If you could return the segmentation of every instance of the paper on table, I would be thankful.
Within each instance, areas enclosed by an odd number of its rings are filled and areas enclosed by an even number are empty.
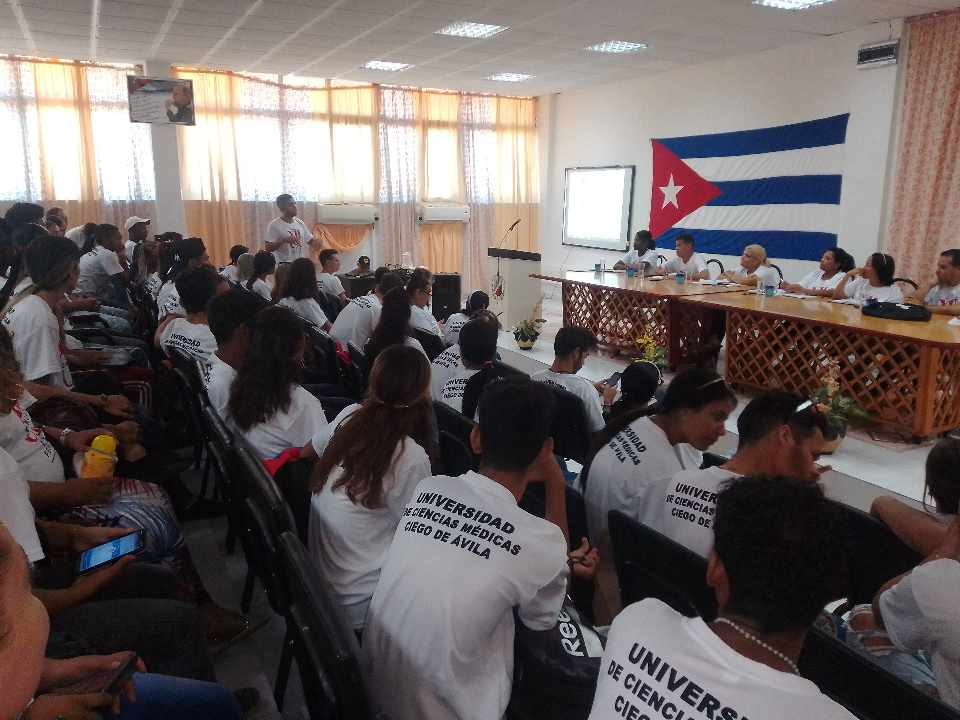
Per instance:
[[[951,325],[956,326],[960,326],[960,317],[955,317],[949,321],[948,324]]]
[[[848,305],[859,306],[860,302],[853,298],[846,298],[844,299],[837,299],[830,301],[836,304],[843,304]]]

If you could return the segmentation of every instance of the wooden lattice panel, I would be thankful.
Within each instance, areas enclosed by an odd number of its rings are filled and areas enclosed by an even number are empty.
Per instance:
[[[948,351],[938,351],[936,353],[936,379],[933,385],[933,432],[937,433],[960,427],[960,350]]]
[[[670,350],[669,355],[671,370],[682,366],[702,363],[705,359],[704,350],[709,348],[714,358],[723,332],[723,313],[714,309],[673,300],[670,306],[669,330],[670,334]]]
[[[562,286],[564,314],[564,325],[587,328],[596,335],[601,343],[629,352],[635,350],[637,339],[649,331],[657,345],[668,346],[668,299],[631,291],[570,282],[564,282]]]

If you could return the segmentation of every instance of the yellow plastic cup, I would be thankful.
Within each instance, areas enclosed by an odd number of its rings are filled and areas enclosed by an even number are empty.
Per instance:
[[[80,478],[106,477],[113,475],[117,460],[117,442],[115,438],[109,435],[97,435],[92,442],[90,449],[85,452],[80,474]]]

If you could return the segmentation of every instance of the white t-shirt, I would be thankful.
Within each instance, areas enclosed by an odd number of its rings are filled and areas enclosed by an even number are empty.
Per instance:
[[[285,297],[280,300],[279,305],[290,309],[301,318],[322,329],[329,324],[329,320],[316,300],[312,298],[297,300],[291,297]]]
[[[841,272],[836,272],[831,278],[825,278],[822,270],[818,269],[811,272],[802,278],[799,283],[804,288],[814,290],[834,290],[842,280],[845,274]]]
[[[110,278],[124,272],[116,253],[98,244],[89,252],[83,255],[79,261],[79,274],[75,292],[96,297],[103,297],[109,293],[110,287]]]
[[[272,301],[272,287],[262,279],[256,278],[252,284],[251,291],[259,295],[268,301]]]
[[[239,272],[239,267],[233,263],[224,267],[220,272],[221,277],[234,284],[238,282]]]
[[[32,295],[25,298],[7,311],[2,320],[12,338],[15,355],[25,379],[33,382],[49,376],[51,385],[59,387],[72,388],[73,384],[68,364],[61,345],[61,329],[57,318],[47,303],[37,295]]]
[[[317,283],[323,291],[338,297],[345,292],[342,282],[338,277],[330,273],[321,272],[317,274]]]
[[[433,399],[445,403],[459,412],[462,412],[463,398],[466,386],[470,378],[478,372],[478,369],[470,369],[464,368],[459,370],[449,379],[444,383],[439,392]]]
[[[28,275],[24,275],[17,284],[14,289],[13,294],[17,295],[24,291],[29,286],[33,283],[32,278]]]
[[[862,304],[866,299],[873,299],[879,302],[889,302],[900,303],[904,300],[901,289],[896,285],[872,287],[866,279],[862,277],[857,277],[847,283],[844,289],[844,293],[848,298],[852,298]]]
[[[929,655],[941,700],[955,708],[960,709],[960,562],[945,558],[932,561],[919,566],[880,596],[879,604],[886,631],[896,647],[906,652],[913,653],[922,650]]]
[[[198,361],[203,377],[208,373],[212,355],[216,352],[218,345],[216,340],[207,324],[192,323],[185,318],[177,317],[167,324],[160,336],[160,346],[169,356],[171,348],[175,348]]]
[[[128,263],[132,261],[134,251],[138,243],[131,240],[127,240],[124,245],[124,253]]]
[[[423,308],[413,305],[411,308],[411,318],[410,322],[412,328],[424,331],[440,337],[441,333],[439,325],[436,319],[435,319],[429,306]]]
[[[351,502],[342,488],[333,489],[333,484],[344,474],[341,466],[334,468],[321,491],[312,496],[312,509],[309,526],[309,547],[312,555],[354,628],[360,629],[364,626],[370,601],[376,588],[382,566],[405,508],[418,484],[431,475],[430,461],[424,449],[408,436],[396,450],[389,469],[383,478],[383,507],[372,509]],[[360,406],[352,406],[351,412]]]
[[[671,273],[684,272],[686,276],[690,276],[698,274],[707,270],[706,262],[697,254],[693,253],[688,261],[684,262],[679,256],[675,256],[666,262],[663,268],[664,273]]]
[[[463,369],[460,345],[456,344],[451,346],[433,360],[431,364],[431,394],[434,399],[438,399],[446,382]]]
[[[762,288],[771,285],[778,288],[781,280],[777,270],[769,266],[759,265],[755,271],[751,272],[747,272],[743,266],[738,266],[734,271],[735,275],[740,278],[755,277],[758,279],[757,287]]]
[[[144,287],[147,292],[156,299],[157,298],[163,283],[160,278],[159,273],[155,272],[149,275],[148,275],[144,282]]]
[[[285,244],[273,252],[278,263],[288,263],[302,257],[307,257],[307,245],[312,238],[312,234],[303,221],[297,216],[289,223],[278,217],[271,221],[267,228],[266,235],[266,241],[273,242],[293,238],[297,241],[293,245]]]
[[[741,655],[724,642],[699,618],[686,618],[657,599],[647,599],[627,607],[614,620],[608,636],[590,720],[621,720],[625,718],[660,718],[758,720],[762,718],[782,720],[855,720],[851,713],[820,692],[814,683],[795,674],[779,671]]]
[[[207,371],[203,376],[203,380],[210,403],[222,419],[226,420],[228,416],[227,408],[232,384],[237,374],[234,368],[219,358],[218,354],[214,353],[209,357],[210,362],[206,367]]]
[[[65,237],[69,239],[81,250],[86,241],[86,238],[84,234],[82,225],[68,229],[65,233]]]
[[[927,305],[947,306],[960,304],[960,284],[952,286],[944,286],[940,285],[932,287],[925,297],[924,302]]]
[[[586,413],[588,425],[592,432],[596,432],[606,427],[602,412],[602,402],[595,386],[588,380],[575,374],[565,373],[556,373],[548,369],[530,376],[532,380],[549,384],[562,388],[580,397],[583,402]]]
[[[185,316],[186,312],[181,305],[179,296],[174,282],[169,280],[163,283],[157,295],[158,317],[158,321],[162,321],[166,316],[171,314]]]
[[[589,531],[595,544],[599,543],[608,525],[607,514],[612,510],[618,510],[652,528],[651,519],[656,516],[654,493],[659,481],[671,477],[682,470],[698,468],[702,462],[702,454],[690,445],[682,444],[675,446],[670,444],[664,431],[647,416],[636,420],[618,433],[597,452],[591,464],[586,483],[585,498]]]
[[[682,471],[658,483],[657,489],[651,494],[650,501],[654,508],[655,515],[651,519],[650,526],[670,539],[707,558],[714,545],[714,532],[712,524],[716,509],[716,496],[723,483],[739,475],[716,466],[704,469],[690,469]]]
[[[369,608],[362,646],[378,706],[396,720],[501,718],[506,710],[512,686],[514,643],[514,608],[526,628],[541,631],[554,627],[565,596],[568,572],[566,542],[558,527],[519,508],[510,490],[473,470],[460,477],[429,477],[419,484],[403,515],[380,573],[380,579]]]
[[[649,250],[641,254],[637,249],[631,249],[621,257],[620,262],[629,267],[639,266],[642,263],[646,263],[650,268],[654,268],[658,267],[658,254],[656,250]]]
[[[459,343],[459,334],[464,325],[471,320],[469,316],[461,312],[457,312],[449,316],[444,324],[442,339],[446,345],[454,345]]]
[[[344,345],[349,342],[354,344],[361,351],[370,337],[379,319],[382,307],[380,299],[375,294],[370,294],[351,299],[338,315],[330,330],[330,335]]]
[[[323,408],[319,400],[301,386],[295,385],[292,389],[290,407],[286,412],[277,412],[265,422],[254,426],[245,432],[244,436],[262,459],[275,458],[286,450],[295,447],[304,447],[327,422]]]
[[[11,412],[0,417],[0,447],[14,459],[27,479],[32,482],[55,483],[64,483],[66,478],[62,462],[56,450],[46,437],[41,428],[36,427],[24,406],[35,400],[25,391],[21,401],[15,403]]]
[[[0,520],[7,528],[15,540],[23,549],[30,563],[44,559],[44,552],[36,529],[34,509],[30,502],[28,485],[16,461],[4,450],[0,447]]]
[[[408,347],[412,347],[418,350],[426,356],[427,355],[421,343],[415,338],[407,335],[404,339],[404,345]]]

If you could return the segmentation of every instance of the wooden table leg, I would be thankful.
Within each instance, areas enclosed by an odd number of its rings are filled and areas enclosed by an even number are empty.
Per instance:
[[[913,434],[916,438],[925,438],[932,434],[934,426],[934,413],[937,389],[937,378],[941,352],[940,348],[926,345],[921,348],[919,361],[916,402],[912,428]]]

